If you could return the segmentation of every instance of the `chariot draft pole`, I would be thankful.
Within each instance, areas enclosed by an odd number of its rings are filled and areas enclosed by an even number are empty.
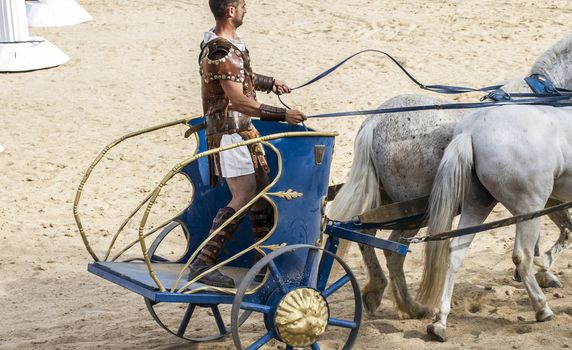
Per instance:
[[[28,23],[30,27],[53,27],[73,25],[90,21],[94,18],[74,0],[27,0],[26,4]]]
[[[0,72],[18,72],[29,71],[53,67],[66,63],[70,58],[59,49],[44,38],[38,37],[30,37],[29,35],[25,3],[21,0],[0,0]]]

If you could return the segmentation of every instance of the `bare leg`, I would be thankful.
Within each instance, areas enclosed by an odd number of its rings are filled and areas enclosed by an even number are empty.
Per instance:
[[[381,303],[384,291],[387,286],[388,281],[381,267],[374,248],[367,245],[358,244],[368,273],[368,282],[362,290],[362,297],[365,309],[369,315],[373,315]],[[362,233],[363,233],[375,236],[377,230],[363,230]]]
[[[230,178],[226,178],[232,197],[231,202],[227,205],[237,211],[245,206],[269,184],[267,173],[263,171],[259,166],[253,174]],[[272,226],[271,219],[267,217],[271,215],[272,211],[268,207],[266,199],[260,198],[250,207],[252,228],[255,235],[255,239],[260,239],[266,235]],[[261,215],[264,219],[259,218]]]
[[[432,312],[427,307],[415,301],[411,296],[409,292],[403,268],[405,258],[406,257],[389,251],[384,251],[390,278],[390,282],[395,300],[397,309],[400,314],[406,314],[410,317],[415,318],[422,318],[427,316]],[[415,236],[419,230],[413,230],[401,231],[393,230],[389,236],[389,240],[398,242],[401,237],[409,238]]]
[[[257,183],[255,174],[250,174],[241,176],[229,178],[225,178],[231,192],[232,196],[231,200],[227,206],[232,208],[237,211],[243,207],[256,196],[257,192]]]

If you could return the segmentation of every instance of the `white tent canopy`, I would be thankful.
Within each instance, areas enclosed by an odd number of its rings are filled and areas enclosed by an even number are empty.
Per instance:
[[[28,0],[26,3],[28,19],[28,23],[30,27],[52,27],[73,25],[93,20],[90,14],[85,10],[74,0]]]
[[[0,0],[0,72],[15,72],[28,71],[47,68],[57,66],[66,63],[69,59],[69,57],[48,41],[40,37],[30,37],[29,35],[25,3],[21,0]]]

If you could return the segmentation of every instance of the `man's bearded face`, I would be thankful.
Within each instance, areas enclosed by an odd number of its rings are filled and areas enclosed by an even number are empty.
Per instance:
[[[244,0],[239,0],[236,5],[235,8],[236,9],[235,14],[231,21],[235,28],[236,28],[240,27],[243,23],[244,17],[246,13],[246,4]]]

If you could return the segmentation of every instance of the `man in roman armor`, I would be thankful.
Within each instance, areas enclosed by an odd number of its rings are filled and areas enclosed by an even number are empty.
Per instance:
[[[283,121],[294,124],[306,121],[306,116],[300,111],[275,107],[259,103],[256,99],[256,91],[271,92],[278,94],[289,93],[290,89],[283,81],[252,72],[248,50],[236,31],[243,21],[246,10],[245,0],[209,0],[209,5],[216,21],[216,26],[204,34],[199,61],[201,78],[203,109],[206,117],[206,132],[208,148],[212,149],[261,136],[251,123],[251,116],[270,121]],[[258,192],[268,185],[268,166],[261,143],[231,149],[209,157],[211,186],[216,185],[217,180],[227,184],[232,194],[232,200],[226,206],[220,209],[214,219],[210,232],[212,233],[255,197]],[[236,218],[220,230],[201,250],[190,266],[189,280],[193,279],[214,266],[227,241],[231,239],[239,224],[241,218]],[[273,216],[271,207],[263,200],[259,200],[251,208],[249,212],[256,240],[267,235],[272,225]],[[199,279],[200,282],[217,287],[234,287],[234,280],[215,269]]]

